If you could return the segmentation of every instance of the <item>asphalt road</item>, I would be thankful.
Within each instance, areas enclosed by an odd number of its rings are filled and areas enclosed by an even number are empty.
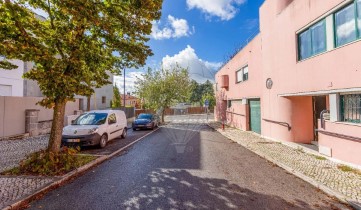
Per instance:
[[[347,208],[307,183],[291,175],[237,144],[225,138],[205,125],[197,123],[172,123],[160,129],[133,146],[127,153],[108,161],[70,183],[49,193],[40,200],[30,204],[31,209],[160,209],[276,209],[330,209]]]

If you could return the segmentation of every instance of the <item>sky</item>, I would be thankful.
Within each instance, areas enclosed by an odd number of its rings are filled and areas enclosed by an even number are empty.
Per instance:
[[[152,48],[154,55],[148,58],[146,67],[137,69],[126,69],[126,92],[133,93],[135,80],[142,75],[147,67],[158,69],[163,65],[164,68],[169,68],[177,64],[184,68],[188,68],[191,78],[201,83],[207,80],[214,80],[214,74],[218,70],[229,54],[241,46],[246,44],[248,39],[258,33],[259,29],[259,8],[265,0],[164,0],[162,10],[162,16],[160,20],[153,23],[152,33],[149,38],[151,39],[147,44]],[[122,94],[123,92],[123,76],[116,76],[113,83],[118,86]]]
[[[238,48],[246,44],[248,40],[258,33],[259,29],[259,8],[265,0],[164,0],[162,10],[161,20],[153,22],[152,32],[148,44],[153,51],[154,55],[148,58],[146,66],[139,69],[125,69],[126,83],[126,92],[134,92],[134,83],[145,71],[149,67],[154,69],[158,69],[163,65],[164,68],[170,68],[176,64],[184,68],[188,68],[190,76],[201,84],[207,80],[214,81],[214,75],[228,56]],[[114,76],[114,85],[118,86],[122,94],[123,92],[123,76]],[[35,11],[42,16],[43,11]]]

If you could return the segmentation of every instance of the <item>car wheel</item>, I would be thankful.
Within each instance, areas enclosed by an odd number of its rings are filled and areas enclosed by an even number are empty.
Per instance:
[[[121,138],[125,139],[127,135],[127,128],[125,128],[124,127],[123,132],[121,136]]]
[[[100,139],[100,143],[99,144],[100,148],[104,148],[106,146],[108,139],[107,135],[105,134],[103,134]]]

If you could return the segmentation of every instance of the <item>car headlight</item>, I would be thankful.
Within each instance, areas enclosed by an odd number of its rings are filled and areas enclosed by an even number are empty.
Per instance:
[[[147,124],[147,126],[151,126],[153,124],[151,122]]]
[[[96,127],[94,128],[93,128],[90,130],[89,130],[88,134],[93,134],[98,132],[98,128]]]

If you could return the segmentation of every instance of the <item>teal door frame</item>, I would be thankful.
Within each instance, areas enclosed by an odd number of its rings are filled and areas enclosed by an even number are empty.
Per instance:
[[[256,133],[261,134],[261,103],[260,99],[249,99],[249,124],[250,130]]]

